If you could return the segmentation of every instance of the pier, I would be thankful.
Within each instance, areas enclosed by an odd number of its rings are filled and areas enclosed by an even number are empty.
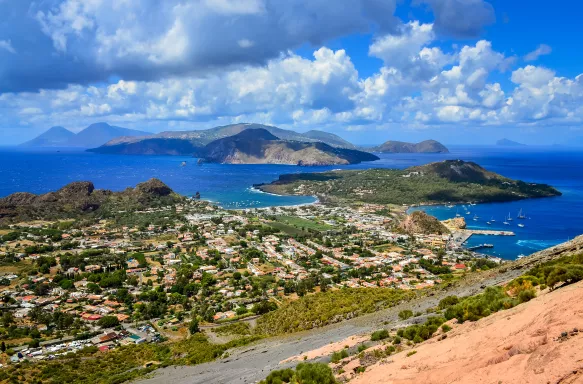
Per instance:
[[[453,232],[453,236],[452,240],[454,246],[461,247],[471,236],[476,235],[503,236],[515,236],[515,233],[511,231],[487,230],[478,230],[464,229],[460,229]],[[484,248],[486,247],[480,246],[477,248]]]

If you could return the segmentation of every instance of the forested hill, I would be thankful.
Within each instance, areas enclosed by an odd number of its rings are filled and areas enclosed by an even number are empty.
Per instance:
[[[184,200],[185,198],[177,194],[169,187],[158,179],[151,179],[143,183],[138,184],[135,188],[129,188],[120,192],[113,192],[109,190],[95,189],[93,183],[87,181],[73,182],[56,191],[39,195],[23,192],[15,193],[0,199],[0,223],[34,220],[54,220],[64,218],[76,218],[93,214],[106,217],[121,211],[127,212],[175,204]]]
[[[485,169],[475,163],[458,160],[448,160],[401,170],[385,169],[351,170],[281,175],[278,180],[271,183],[255,186],[264,191],[277,194],[318,195],[322,201],[333,202],[347,201],[386,204],[431,204],[455,202],[498,202],[532,198],[556,196],[562,194],[550,185],[530,183],[510,179]]]

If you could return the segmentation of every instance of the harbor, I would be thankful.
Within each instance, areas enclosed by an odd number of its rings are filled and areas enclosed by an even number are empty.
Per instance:
[[[501,236],[515,236],[515,233],[511,231],[489,230],[458,229],[452,233],[452,239],[450,245],[452,247],[461,247],[474,235]],[[471,250],[475,250],[483,248],[491,248],[495,247],[491,244],[481,244],[467,249]]]

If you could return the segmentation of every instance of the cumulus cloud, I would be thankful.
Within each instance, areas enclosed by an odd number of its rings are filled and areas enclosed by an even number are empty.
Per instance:
[[[534,61],[538,60],[539,57],[544,55],[548,55],[552,53],[552,48],[549,46],[545,44],[541,44],[535,50],[530,52],[526,55],[524,56],[524,60],[528,62],[529,61]]]
[[[58,0],[38,2],[23,0],[9,6],[0,2],[0,12],[11,13],[13,17],[7,26],[0,26],[0,36],[10,36],[29,51],[34,51],[37,59],[22,66],[24,59],[0,63],[0,89],[10,91],[37,90],[41,88],[62,88],[71,83],[85,84],[106,80],[113,75],[129,80],[157,80],[172,76],[204,75],[217,70],[228,70],[246,65],[263,65],[283,53],[307,43],[318,47],[328,40],[355,32],[380,31],[392,31],[402,22],[393,16],[397,0],[337,0],[333,7],[328,0],[138,0]],[[34,81],[25,81],[32,73]]]

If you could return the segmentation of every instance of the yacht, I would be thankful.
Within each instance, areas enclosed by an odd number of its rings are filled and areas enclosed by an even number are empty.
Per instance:
[[[487,225],[491,225],[491,222],[489,221],[488,220]]]
[[[526,217],[523,213],[522,209],[521,208],[517,216],[518,219],[526,219]]]
[[[517,224],[519,225],[517,226],[522,228],[526,226],[523,224]]]
[[[475,214],[473,218],[473,221],[478,221],[479,217]]]
[[[491,222],[495,222],[496,221],[493,217],[493,215],[490,221]]]
[[[510,211],[506,220],[507,221],[512,221],[513,220],[510,214]]]

